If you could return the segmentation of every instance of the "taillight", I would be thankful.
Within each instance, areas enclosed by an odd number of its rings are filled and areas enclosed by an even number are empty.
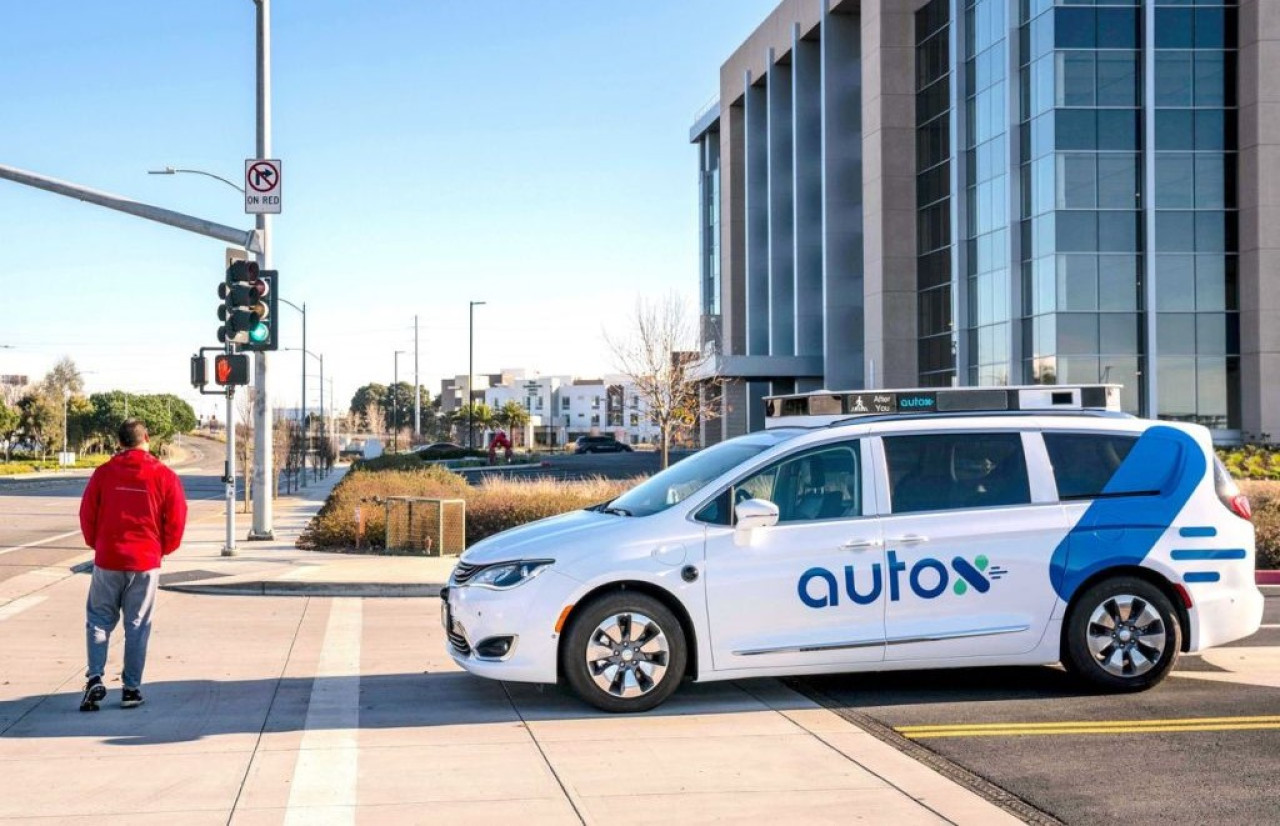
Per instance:
[[[1252,513],[1251,510],[1251,505],[1247,496],[1243,494],[1240,494],[1230,498],[1229,508],[1237,515],[1246,520],[1251,520]]]
[[[1243,494],[1229,472],[1220,460],[1214,455],[1214,474],[1215,490],[1221,502],[1232,512],[1241,518],[1250,521],[1252,516],[1251,506],[1247,496]]]

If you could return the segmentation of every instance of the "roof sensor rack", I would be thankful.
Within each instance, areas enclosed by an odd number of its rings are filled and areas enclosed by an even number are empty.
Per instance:
[[[1015,412],[1099,411],[1120,412],[1120,385],[1099,384],[1095,385],[1036,385],[999,387],[923,388],[846,391],[818,391],[765,397],[766,427],[789,426],[820,426],[843,420],[852,421],[864,416],[885,417],[907,414],[943,414]]]

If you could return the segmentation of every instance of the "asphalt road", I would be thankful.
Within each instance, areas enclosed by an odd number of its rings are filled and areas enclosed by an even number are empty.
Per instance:
[[[0,480],[0,581],[46,566],[62,564],[88,551],[79,532],[78,512],[80,499],[89,477],[84,476],[43,480]],[[223,444],[197,437],[186,437],[184,444],[189,456],[177,469],[181,478],[193,516],[220,511],[224,488],[221,479],[223,468]]]
[[[1263,587],[1267,597],[1263,629],[1250,638],[1199,656],[1182,656],[1170,677],[1151,691],[1127,695],[1098,695],[1083,691],[1059,667],[976,669],[831,676],[798,681],[796,686],[852,718],[864,715],[910,752],[922,748],[990,782],[1066,823],[1280,824],[1280,587]]]
[[[498,476],[524,478],[544,477],[566,480],[600,477],[612,479],[624,479],[655,474],[661,469],[660,454],[655,451],[635,451],[628,453],[573,454],[555,455],[548,459],[543,467],[501,471],[472,473],[472,477]],[[670,457],[672,463],[692,453],[689,451],[672,451]]]

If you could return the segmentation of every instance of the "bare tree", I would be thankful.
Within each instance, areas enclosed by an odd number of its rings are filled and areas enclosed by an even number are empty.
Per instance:
[[[659,300],[637,299],[632,330],[621,336],[615,336],[606,331],[604,337],[614,356],[616,367],[629,378],[648,408],[648,414],[660,429],[661,467],[668,467],[672,432],[678,425],[691,426],[697,417],[707,418],[712,412],[700,403],[699,387],[715,378],[707,375],[705,361],[697,350],[694,325],[678,295],[672,292]]]

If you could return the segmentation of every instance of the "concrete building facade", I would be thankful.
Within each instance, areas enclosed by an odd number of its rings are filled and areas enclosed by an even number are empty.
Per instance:
[[[720,379],[720,415],[707,424],[706,443],[764,426],[761,398],[770,393],[886,387],[1110,382],[1124,384],[1124,406],[1133,413],[1203,423],[1224,440],[1280,437],[1280,282],[1274,274],[1280,242],[1280,123],[1280,93],[1264,83],[1280,71],[1280,1],[1238,0],[784,0],[720,68],[719,102],[698,114],[690,135],[699,159],[703,348]]]

